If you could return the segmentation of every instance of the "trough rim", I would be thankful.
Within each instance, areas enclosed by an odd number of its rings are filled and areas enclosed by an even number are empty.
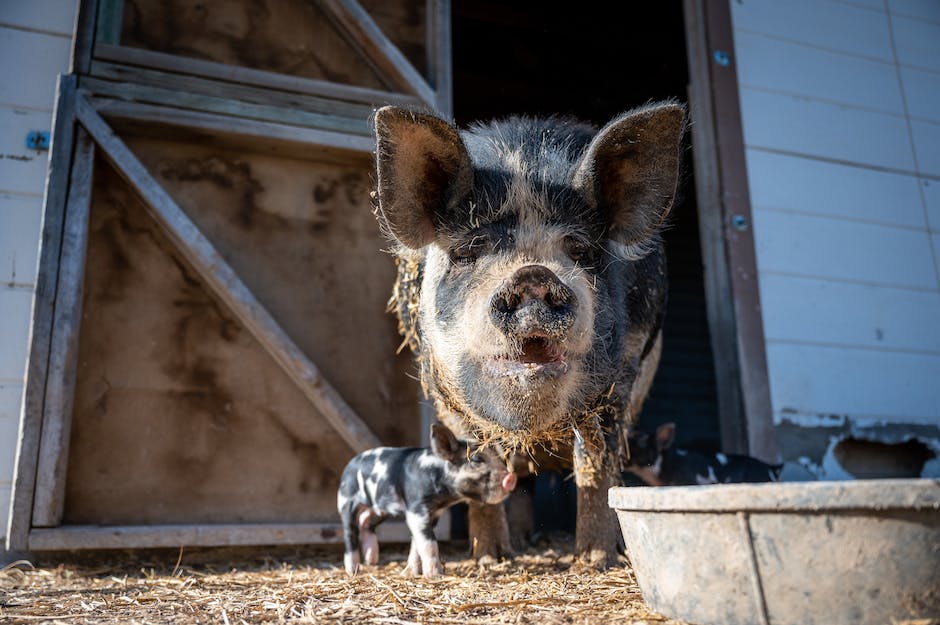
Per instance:
[[[895,509],[940,510],[940,478],[898,478],[892,479],[744,484],[723,484],[696,486],[650,487],[612,487],[607,494],[610,508],[622,511],[666,512],[780,512],[842,510],[869,510],[882,511]]]

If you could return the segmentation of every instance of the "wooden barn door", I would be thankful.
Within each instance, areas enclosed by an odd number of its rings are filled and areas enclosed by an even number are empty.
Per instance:
[[[331,542],[340,538],[334,503],[339,474],[352,453],[378,444],[415,444],[421,439],[419,396],[409,355],[395,355],[400,340],[385,307],[395,270],[371,213],[371,139],[368,117],[377,104],[396,103],[450,111],[449,3],[445,0],[203,0],[86,0],[81,3],[72,70],[59,84],[41,255],[8,542],[14,550]]]

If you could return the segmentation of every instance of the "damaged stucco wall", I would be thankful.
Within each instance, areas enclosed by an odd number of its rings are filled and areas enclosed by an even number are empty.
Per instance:
[[[940,477],[940,364],[940,3],[885,0],[731,0],[738,74],[771,394],[779,448],[788,465],[785,477],[840,479],[913,473]]]
[[[50,131],[57,75],[67,72],[76,4],[75,0],[33,0],[29,2],[4,2],[0,8],[0,127],[3,131],[0,135],[0,537],[6,532],[29,335],[30,313],[36,278],[43,197],[48,151],[28,149],[26,139],[31,131]]]

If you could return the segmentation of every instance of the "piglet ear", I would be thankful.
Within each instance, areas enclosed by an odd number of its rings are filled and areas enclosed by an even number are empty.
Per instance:
[[[651,105],[625,113],[614,119],[598,132],[580,160],[572,183],[607,219],[610,238],[626,245],[640,243],[656,232],[672,208],[677,188],[680,160],[680,146],[686,123],[685,107],[677,103],[664,103]]]
[[[656,431],[657,450],[662,451],[671,447],[674,441],[676,427],[674,423],[667,423],[658,427]]]
[[[454,462],[457,458],[460,446],[454,434],[446,427],[438,423],[434,423],[431,427],[431,448],[433,453],[440,458],[449,462]]]
[[[455,213],[472,189],[473,176],[469,155],[455,127],[441,119],[432,115],[386,105],[375,113],[377,188],[378,206],[376,214],[383,228],[399,242],[408,248],[417,249],[433,241],[438,230],[449,214]]]

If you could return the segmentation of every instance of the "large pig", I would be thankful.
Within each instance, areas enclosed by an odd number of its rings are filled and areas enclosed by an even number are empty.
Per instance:
[[[672,101],[644,106],[617,117],[600,130],[566,118],[511,118],[462,130],[433,115],[388,106],[376,111],[377,218],[394,245],[399,271],[391,303],[399,317],[401,331],[418,358],[424,390],[434,399],[439,418],[454,431],[483,442],[498,440],[504,448],[531,455],[537,464],[560,457],[574,470],[578,486],[577,549],[584,559],[603,564],[615,558],[618,539],[616,521],[607,504],[607,488],[617,483],[627,453],[626,436],[649,389],[659,361],[661,328],[666,300],[666,267],[659,231],[675,200],[686,115],[684,107]],[[471,504],[468,521],[477,556],[496,556],[510,551],[503,507]]]

